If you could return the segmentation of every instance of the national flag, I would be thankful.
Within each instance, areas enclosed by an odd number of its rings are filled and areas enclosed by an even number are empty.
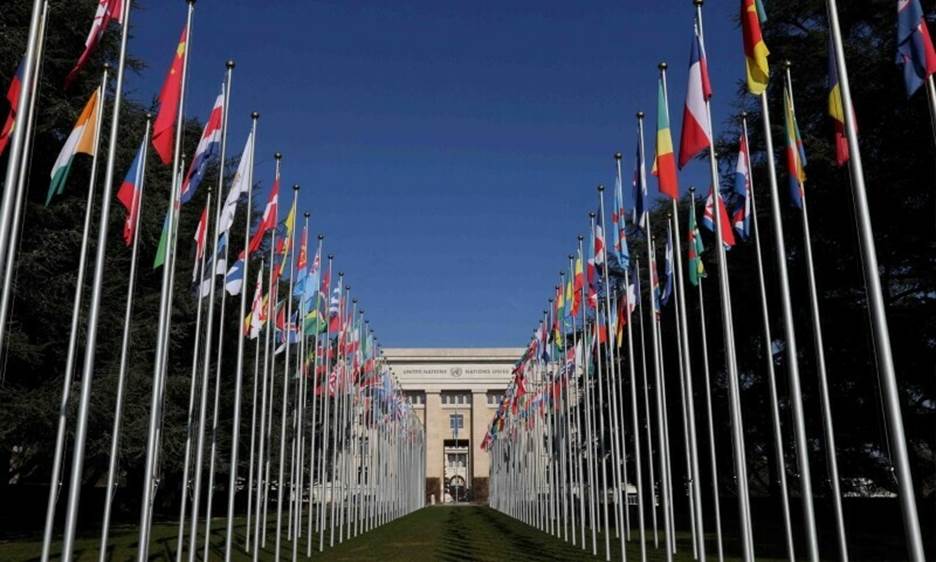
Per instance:
[[[646,227],[648,214],[645,206],[645,202],[647,197],[647,187],[645,181],[645,165],[642,144],[638,138],[635,160],[635,167],[634,176],[632,182],[632,197],[634,206],[632,212],[632,223],[639,229],[643,231]]]
[[[310,308],[314,306],[316,312],[319,307],[318,300],[321,272],[321,258],[322,246],[320,242],[303,284],[303,292],[300,296],[301,300],[300,306],[304,316],[308,320],[311,313]]]
[[[667,238],[665,249],[664,274],[664,284],[660,298],[660,306],[665,307],[668,303],[673,291],[674,267],[673,262],[674,256],[672,230],[671,225],[672,224],[668,223]]]
[[[232,227],[240,197],[247,194],[251,190],[250,181],[250,170],[252,169],[254,149],[254,142],[253,131],[249,134],[234,177],[231,182],[231,186],[222,208],[218,228],[220,232],[226,232]]]
[[[123,205],[127,212],[123,230],[123,237],[126,245],[131,246],[135,235],[139,216],[140,200],[142,196],[143,182],[143,164],[142,160],[146,149],[145,140],[138,150],[128,173],[117,193],[117,199]]]
[[[222,91],[216,99],[212,110],[206,123],[187,173],[183,181],[180,196],[181,203],[185,204],[192,198],[205,175],[209,164],[219,150],[221,142],[223,119],[225,110],[224,106],[225,92],[222,84]]]
[[[828,87],[829,91],[828,102],[828,112],[834,122],[834,141],[837,167],[845,166],[849,159],[849,149],[845,131],[845,112],[841,92],[838,69],[833,46],[830,40],[829,45],[828,70]]]
[[[649,266],[650,288],[650,292],[653,303],[653,308],[656,312],[656,316],[659,320],[660,310],[660,287],[656,260],[655,251],[656,253],[654,240],[651,240],[649,250]]]
[[[757,0],[742,0],[740,18],[742,29],[744,51],[746,63],[747,90],[754,95],[760,95],[766,91],[769,78],[769,66],[767,58],[769,51],[763,39],[761,27],[761,10],[758,9]]]
[[[208,206],[206,205],[201,215],[196,228],[194,238],[196,250],[195,253],[195,267],[193,271],[193,283],[197,282],[199,269],[198,265],[205,252],[207,237],[208,213]]]
[[[598,300],[596,282],[596,257],[595,253],[596,243],[596,235],[593,222],[592,226],[588,254],[588,258],[585,265],[585,281],[587,290],[586,294],[588,307],[592,309],[596,309]]]
[[[712,142],[712,130],[707,106],[707,102],[712,96],[712,91],[704,49],[700,35],[696,33],[693,40],[691,49],[688,88],[681,135],[679,162],[679,167],[683,168],[689,160],[710,146]]]
[[[726,250],[734,246],[736,242],[730,224],[723,197],[718,196],[719,218],[723,243]],[[703,219],[703,223],[711,232],[716,232],[716,226],[714,220],[713,190],[711,188],[706,201]]]
[[[99,0],[90,31],[85,41],[85,48],[72,69],[65,78],[65,89],[68,89],[87,62],[99,43],[101,38],[108,28],[111,22],[121,25],[123,17],[123,0]]]
[[[183,85],[182,80],[184,72],[186,50],[188,39],[188,30],[186,25],[182,31],[170,68],[159,95],[159,112],[154,122],[152,144],[164,164],[168,164],[172,161],[176,123]]]
[[[77,154],[95,155],[98,136],[97,126],[98,122],[100,89],[96,89],[84,107],[73,129],[67,138],[52,168],[50,185],[45,203],[48,206],[53,196],[62,194],[74,159]]]
[[[340,286],[336,286],[333,290],[329,306],[329,314],[328,331],[332,333],[336,333],[340,331],[342,327],[341,309],[343,308],[342,290]]]
[[[936,54],[921,5],[919,0],[898,0],[897,53],[897,64],[902,67],[904,80],[908,97],[912,96],[930,76],[936,73]]]
[[[266,318],[264,314],[265,309],[264,298],[262,291],[263,285],[263,269],[259,267],[256,287],[250,310],[247,315],[244,322],[244,333],[251,339],[256,339],[259,335]]]
[[[739,152],[736,166],[734,188],[738,203],[735,207],[732,214],[732,224],[737,233],[745,240],[749,239],[750,229],[751,207],[751,188],[750,155],[746,135],[742,135],[739,142]]]
[[[274,272],[274,280],[278,280],[284,273],[288,260],[288,255],[291,250],[296,214],[296,201],[294,201],[290,210],[284,223],[285,229],[285,235],[277,241],[277,252],[280,257],[279,269]]]
[[[227,271],[227,249],[229,237],[228,231],[220,234],[216,245],[215,268],[215,275],[225,275]]]
[[[248,246],[247,255],[253,253],[259,249],[265,235],[268,231],[276,226],[278,219],[278,199],[280,183],[280,175],[278,169],[271,190],[268,196],[267,202],[263,212],[261,220],[251,238]]]
[[[240,294],[244,279],[244,273],[245,261],[242,259],[238,259],[231,267],[225,275],[225,288],[229,294],[234,295]]]
[[[153,268],[155,269],[164,265],[165,265],[166,254],[167,250],[170,224],[170,215],[168,209],[164,219],[163,226],[155,255]]]
[[[10,107],[8,115],[2,130],[0,130],[0,155],[2,155],[12,135],[21,95],[25,58],[22,58],[17,70],[12,79],[6,97]]]
[[[606,260],[605,242],[603,224],[603,214],[599,208],[593,227],[593,246],[594,264],[597,266],[603,266]]]
[[[662,78],[658,82],[657,131],[655,157],[651,173],[658,178],[659,191],[672,199],[678,198],[678,181],[676,165],[669,119],[668,101]],[[644,164],[641,158],[641,171]],[[646,194],[645,184],[642,191]]]
[[[803,143],[799,131],[789,90],[784,86],[784,111],[785,117],[786,151],[787,170],[789,178],[789,185],[791,202],[798,208],[802,208],[804,195],[806,157]]]
[[[625,221],[626,211],[624,206],[623,189],[623,183],[619,168],[615,182],[614,201],[612,212],[613,256],[616,262],[616,268],[624,272],[629,266],[630,260]]]
[[[571,322],[577,312],[576,293],[574,286],[574,267],[572,263],[570,263],[569,274],[565,284],[565,293],[564,297],[565,307],[565,317],[564,319],[567,326],[571,326]]]
[[[697,286],[700,279],[706,276],[701,256],[704,251],[704,245],[698,228],[694,198],[689,208],[688,231],[687,235],[688,237],[688,277],[690,282],[693,286]]]
[[[308,248],[308,226],[304,225],[300,238],[299,252],[296,254],[295,277],[293,295],[298,297],[305,293],[305,282],[308,275],[308,260],[307,256]],[[300,305],[303,303],[300,300]]]

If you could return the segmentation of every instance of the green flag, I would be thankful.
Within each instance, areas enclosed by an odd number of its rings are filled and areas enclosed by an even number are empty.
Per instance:
[[[167,212],[162,231],[158,245],[153,267],[155,269],[165,264],[168,239],[169,223],[169,213]]]
[[[704,250],[704,247],[697,224],[694,200],[690,206],[688,224],[688,274],[690,282],[694,286],[698,286],[700,278],[706,276],[701,256]]]

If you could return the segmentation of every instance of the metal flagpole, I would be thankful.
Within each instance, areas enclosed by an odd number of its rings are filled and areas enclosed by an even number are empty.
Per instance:
[[[738,490],[738,502],[744,560],[749,561],[754,559],[754,552],[750,513],[750,508],[742,415],[740,401],[740,390],[733,325],[732,308],[725,248],[723,241],[723,228],[726,226],[721,224],[721,199],[717,163],[713,137],[709,139],[709,157],[716,236],[716,253],[719,271],[719,286],[721,299],[722,321],[725,343],[726,361],[729,380],[729,411],[732,423],[732,439],[734,451],[735,472]],[[702,0],[694,0],[697,30],[700,39],[704,44],[704,36],[702,14]],[[706,99],[706,112],[711,125],[711,101]],[[714,130],[709,132],[714,137]]]
[[[99,227],[86,337],[86,345],[82,375],[81,392],[76,427],[64,538],[62,560],[67,562],[72,559],[76,524],[81,485],[91,387],[93,376],[100,302],[101,298],[109,221],[109,211],[112,197],[114,174],[115,158],[121,101],[127,38],[127,30],[129,26],[129,6],[125,6],[121,44],[107,160],[106,165]],[[27,76],[31,71],[28,63],[24,72]],[[14,162],[14,152],[10,151],[10,162]],[[29,87],[24,84],[23,92],[30,92]],[[4,324],[4,319],[0,319],[0,324]],[[4,242],[0,240],[0,248]]]
[[[209,481],[206,505],[204,559],[208,560],[208,551],[210,543],[210,528],[212,516],[217,432],[223,345],[221,337],[224,324],[226,308],[226,290],[222,290],[218,324],[218,341],[216,362],[214,402],[209,467]],[[219,175],[218,185],[219,201],[224,185],[223,167],[226,161],[227,131],[232,74],[235,62],[229,59],[226,63],[227,76],[223,114],[220,162],[222,171]],[[206,372],[210,367],[214,297],[216,286],[215,277],[218,273],[217,268],[217,246],[212,256],[212,266],[207,334],[203,368]],[[247,217],[252,216],[252,206],[251,201],[253,181],[253,163],[257,128],[253,127],[253,142],[251,146],[250,165],[248,171],[248,190]],[[245,259],[241,289],[242,300],[247,292],[249,259]],[[215,246],[218,243],[221,203],[216,212],[214,234]],[[241,384],[241,376],[236,378],[235,398],[236,404],[240,404]],[[224,266],[228,265],[230,253],[230,243],[225,245]],[[227,544],[234,533],[230,529],[226,536],[226,557],[228,552]],[[249,238],[249,230],[245,236],[245,247]],[[238,322],[239,334],[243,332]]]
[[[648,279],[650,284],[651,318],[651,338],[653,354],[656,406],[658,453],[660,465],[660,478],[662,502],[662,508],[664,519],[664,533],[666,542],[665,553],[667,562],[672,562],[672,551],[671,545],[673,531],[671,527],[670,513],[671,493],[668,475],[668,438],[665,425],[663,399],[661,386],[662,376],[662,367],[660,363],[658,332],[656,328],[658,312],[656,300],[654,294],[656,284],[653,278],[654,261],[651,256],[653,251],[650,216],[647,212],[645,233],[648,255]],[[639,178],[641,189],[645,189],[646,183],[646,177],[644,163],[645,159],[643,113],[639,113],[638,118],[640,162]],[[647,415],[649,421],[650,413],[648,408]]]
[[[718,481],[717,454],[716,450],[711,392],[711,385],[707,337],[707,333],[701,275],[698,281],[699,313],[701,339],[702,343],[707,424],[709,447],[710,467],[712,480],[713,500],[716,534],[716,540],[719,562],[724,561],[719,488]],[[691,208],[690,212],[694,213],[695,203],[695,187],[689,187]]]
[[[675,283],[676,287],[678,322],[681,333],[680,346],[684,376],[684,406],[688,423],[691,478],[690,485],[694,509],[693,518],[698,541],[697,558],[703,562],[706,560],[704,537],[703,512],[702,499],[700,486],[701,482],[694,395],[694,385],[692,376],[691,359],[682,259],[681,236],[679,225],[677,198],[671,198],[675,261]],[[665,106],[669,112],[666,63],[661,63],[659,67],[664,92]]]
[[[338,448],[339,424],[339,411],[342,402],[339,395],[339,375],[343,374],[337,364],[338,359],[336,350],[335,364],[336,376],[336,383],[335,394],[333,400],[335,409],[334,414],[334,426],[332,434],[331,452],[332,454],[331,462],[330,481],[330,508],[329,531],[329,547],[334,546],[334,530],[336,515],[335,486],[335,477],[338,460],[337,453]],[[343,313],[344,303],[343,301],[344,293],[341,289],[343,285],[343,273],[339,272],[339,277],[338,292],[340,296],[337,308],[338,315],[343,321]],[[340,331],[338,335],[340,339]]]
[[[879,375],[884,397],[885,412],[898,484],[908,555],[914,561],[925,559],[902,417],[899,392],[894,365],[876,250],[867,199],[863,166],[858,139],[854,108],[851,93],[836,0],[826,0],[832,41],[837,67],[844,113],[845,127],[849,148],[849,166],[860,240],[860,246],[865,273]]]
[[[577,331],[575,313],[570,315],[572,319],[572,327],[574,355],[574,368],[571,376],[575,390],[575,414],[574,423],[576,439],[575,448],[575,472],[578,489],[580,533],[581,539],[580,543],[582,550],[586,550],[585,527],[585,504],[584,479],[581,455],[582,455],[582,418],[581,414],[582,402],[582,393],[579,389],[578,383],[579,377],[579,337]],[[574,287],[575,264],[574,266],[575,255],[569,255],[570,273]],[[511,471],[511,478],[515,477],[515,471]]]
[[[330,440],[328,435],[330,422],[330,409],[329,384],[331,365],[330,321],[326,312],[325,322],[326,326],[324,345],[325,369],[323,375],[324,388],[322,393],[323,409],[322,452],[320,456],[320,506],[318,521],[319,552],[323,551],[324,547],[326,504],[325,492],[326,488],[326,462],[328,458]],[[331,291],[331,280],[333,260],[333,256],[328,255],[328,282],[325,286],[325,304],[326,311],[330,308],[329,303]]]
[[[658,534],[656,489],[656,482],[653,463],[652,436],[652,418],[649,397],[649,380],[647,370],[645,332],[644,334],[644,317],[642,299],[642,295],[637,292],[636,297],[640,330],[640,339],[643,387],[643,399],[646,421],[645,425],[648,460],[650,502],[650,509],[653,527],[654,547],[659,548]],[[640,273],[639,256],[635,256],[635,279],[639,281]]]
[[[589,491],[589,525],[591,532],[592,554],[597,556],[596,518],[596,485],[597,473],[595,469],[595,461],[592,449],[594,444],[592,425],[592,410],[591,393],[589,381],[589,357],[588,330],[586,313],[587,305],[587,295],[585,289],[587,282],[583,282],[580,293],[582,311],[584,372],[583,377],[583,384],[585,391],[585,413],[586,435],[587,442],[585,448],[588,469]],[[583,236],[578,236],[578,259],[583,260]],[[587,272],[583,271],[583,275],[587,276]]]
[[[631,287],[629,266],[624,271],[626,303],[626,308],[624,312],[627,316],[628,360],[630,380],[631,410],[631,422],[633,430],[636,479],[638,522],[640,530],[640,540],[641,562],[646,562],[646,535],[644,515],[644,507],[642,461],[642,456],[640,444],[640,431],[638,417],[638,402],[637,395],[632,323],[633,319],[630,287]],[[617,180],[622,183],[621,153],[615,153]],[[625,505],[627,505],[627,483],[625,479]],[[623,417],[624,402],[622,394],[621,408]],[[627,244],[626,239],[622,238],[621,244]],[[623,393],[624,386],[623,376],[621,385]],[[624,220],[621,216],[620,220],[623,228]],[[636,300],[640,301],[640,295],[636,295]],[[626,468],[626,456],[624,460]]]
[[[153,385],[151,400],[141,507],[141,514],[137,561],[146,562],[148,558],[150,524],[151,526],[150,508],[155,493],[154,480],[157,440],[161,418],[162,389],[168,343],[168,334],[171,321],[171,280],[172,268],[168,263],[164,263],[160,301],[160,308],[155,355]],[[186,29],[186,43],[179,104],[175,134],[172,184],[169,200],[168,219],[170,239],[176,218],[179,184],[178,179],[180,172],[178,164],[181,153],[181,140],[186,80],[188,68],[188,56],[191,49],[192,21],[195,0],[187,0],[188,5]],[[114,118],[111,143],[115,144],[118,119]],[[120,94],[121,73],[124,65],[122,60],[118,70],[118,97]],[[125,44],[129,22],[124,18],[123,43]],[[174,244],[168,244],[170,253],[175,254]],[[105,188],[113,182],[105,179]],[[122,48],[122,59],[126,48]],[[112,178],[112,173],[107,175]]]
[[[42,552],[42,562],[48,562],[54,528],[56,507],[61,487],[61,474],[65,445],[68,408],[76,358],[82,295],[86,271],[96,180],[93,170],[88,189],[82,235],[82,240],[74,296],[69,339],[61,400],[59,408],[56,440],[45,523]],[[101,122],[104,106],[103,102],[109,66],[104,69],[100,90],[96,138],[94,143],[95,152],[91,169],[96,170]],[[13,274],[11,257],[16,251],[8,253],[9,277]],[[42,35],[44,35],[46,16],[44,9],[42,23]],[[26,122],[30,128],[32,124],[31,119]],[[42,52],[42,41],[38,50]]]
[[[106,557],[113,497],[117,486],[117,468],[119,457],[120,434],[126,378],[129,360],[129,341],[132,318],[139,241],[138,228],[142,205],[142,197],[145,183],[146,163],[152,115],[148,113],[146,117],[146,125],[143,142],[141,148],[140,162],[134,181],[134,200],[131,208],[136,217],[133,233],[133,242],[127,293],[127,301],[124,319],[124,329],[121,345],[120,365],[117,384],[116,397],[105,499],[99,562],[105,562]]]
[[[824,344],[819,311],[818,289],[816,283],[806,196],[802,195],[801,200],[805,255],[807,270],[814,344],[816,356],[818,382],[823,429],[832,498],[840,560],[847,562],[848,558],[847,540],[845,531],[837,457],[831,408],[828,386]],[[795,115],[795,106],[790,69],[790,61],[785,61],[785,83],[791,106],[791,110]]]
[[[16,189],[8,243],[9,250],[6,255],[5,272],[2,276],[2,291],[0,297],[0,349],[2,349],[2,341],[6,330],[12,291],[12,284],[16,275],[15,265],[22,228],[22,213],[31,160],[31,153],[33,146],[33,130],[35,123],[35,107],[38,96],[39,77],[41,72],[48,18],[48,0],[44,1],[39,36],[35,58],[37,62],[34,69],[34,86],[28,98],[27,118],[24,145],[20,166],[21,172],[16,179]],[[97,116],[95,128],[94,150],[90,184],[95,184],[97,167],[101,122],[103,113],[106,79],[104,79],[105,86],[99,89]],[[5,380],[5,368],[0,373],[0,384]],[[105,77],[111,65],[104,63]],[[83,244],[87,242],[87,233],[83,237]],[[91,200],[91,189],[87,200]],[[83,285],[83,278],[78,284]]]
[[[625,531],[624,527],[624,509],[621,498],[626,496],[626,477],[622,484],[621,477],[621,458],[626,464],[626,455],[621,452],[623,428],[619,428],[619,413],[616,388],[618,383],[616,360],[613,341],[616,335],[616,325],[612,326],[611,287],[608,270],[609,266],[606,242],[601,250],[604,267],[603,273],[605,288],[605,297],[606,337],[605,348],[608,371],[607,387],[611,403],[611,421],[610,426],[612,446],[614,481],[614,493],[616,508],[616,523],[622,560],[626,560],[625,538],[629,533],[629,517]],[[604,186],[599,185],[598,189],[602,236],[606,239],[604,200],[603,196]],[[622,485],[624,489],[622,494]]]
[[[252,384],[252,405],[250,443],[250,450],[248,466],[247,502],[245,540],[245,552],[251,553],[251,540],[252,536],[251,529],[253,507],[254,459],[255,461],[257,407],[258,382],[260,351],[260,336],[258,331],[255,339],[254,366],[254,370]],[[264,269],[264,261],[262,257],[259,268],[261,274],[259,278],[261,296],[262,294],[262,273]]]
[[[280,556],[282,507],[286,433],[287,415],[289,390],[290,358],[290,323],[292,319],[292,296],[295,272],[295,261],[290,257],[293,252],[294,232],[288,232],[289,239],[284,241],[284,245],[289,253],[284,255],[283,259],[290,259],[290,276],[287,295],[287,315],[284,328],[285,346],[285,356],[284,360],[282,401],[279,461],[279,467],[277,485],[277,504],[276,535],[274,559],[278,561]],[[293,209],[297,205],[299,185],[293,184]]]
[[[319,346],[319,329],[318,322],[321,318],[320,308],[318,304],[320,287],[316,286],[315,308],[316,314],[315,334],[313,342],[313,348],[314,352],[312,370],[312,408],[309,453],[309,505],[307,517],[307,541],[306,556],[310,558],[312,554],[313,516],[316,455],[315,452],[318,384],[318,368],[320,359]],[[319,235],[316,256],[320,257],[323,245],[324,235]],[[319,272],[322,264],[318,264]]]
[[[304,464],[304,409],[306,396],[305,373],[306,358],[305,354],[306,340],[304,326],[304,296],[299,296],[299,313],[297,317],[296,329],[299,339],[299,346],[296,367],[298,382],[297,404],[295,408],[295,425],[293,441],[298,449],[295,460],[297,473],[293,493],[295,500],[295,506],[293,536],[292,561],[296,562],[298,554],[298,547],[301,531],[302,491]],[[304,232],[308,233],[309,218],[311,214],[304,212]],[[307,262],[304,283],[308,282],[309,267]],[[305,256],[306,262],[309,256]],[[305,240],[302,243],[307,245]]]
[[[19,176],[29,172],[21,167],[23,156],[28,149],[28,141],[26,137],[27,123],[30,115],[30,111],[18,111],[15,117],[6,174],[3,184],[5,188],[0,203],[0,263],[6,264],[6,253],[15,251],[10,241],[13,235],[12,215],[16,190],[10,187],[17,185]],[[36,95],[38,77],[35,70],[41,62],[37,54],[41,51],[42,31],[45,19],[43,15],[47,7],[47,0],[33,0],[21,85],[21,99],[30,99]],[[4,347],[6,318],[0,318],[0,350]],[[44,539],[43,562],[48,559],[48,548]],[[119,107],[120,92],[118,88],[116,107]],[[9,270],[2,273],[4,277],[14,274]],[[122,64],[118,74],[118,85],[120,83]],[[126,38],[126,24],[123,37]],[[121,55],[126,51],[122,50]],[[51,536],[48,530],[47,535]]]
[[[270,403],[268,396],[268,385],[270,370],[270,341],[275,321],[275,303],[277,296],[274,282],[275,254],[275,242],[276,234],[275,229],[271,229],[270,246],[270,270],[268,276],[268,285],[266,311],[266,332],[264,338],[264,354],[262,378],[260,424],[258,435],[257,478],[255,497],[255,513],[249,513],[248,517],[255,517],[252,560],[258,562],[260,550],[263,546],[261,537],[266,531],[265,527],[261,528],[261,515],[263,508],[262,502],[265,478],[263,467],[267,445],[266,437],[268,428],[267,408]]]
[[[754,191],[753,176],[750,180],[750,198],[755,247],[757,262],[762,315],[764,326],[764,352],[767,365],[768,381],[771,406],[772,427],[774,435],[775,451],[783,511],[787,554],[791,562],[795,559],[795,554],[792,530],[792,520],[790,510],[782,429],[772,347],[772,339],[766,293],[756,200]],[[749,147],[747,127],[747,114],[745,111],[742,115],[742,127],[746,146]],[[747,164],[750,175],[752,168],[749,160]]]

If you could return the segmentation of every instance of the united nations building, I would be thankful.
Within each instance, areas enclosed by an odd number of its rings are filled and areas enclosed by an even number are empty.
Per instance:
[[[511,380],[512,367],[523,352],[524,348],[390,348],[382,350],[392,372],[423,423],[426,431],[426,500],[444,503],[458,501],[486,501],[490,462],[488,454],[481,450],[481,444],[498,405]]]

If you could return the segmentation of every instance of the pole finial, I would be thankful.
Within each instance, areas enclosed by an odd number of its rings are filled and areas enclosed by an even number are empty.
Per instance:
[[[785,69],[790,69],[792,65],[791,61],[787,59],[783,61],[783,64]]]
[[[326,257],[328,257],[328,260],[332,260],[334,259],[334,255],[332,254],[330,254]]]
[[[274,159],[277,160],[281,160],[283,157],[282,153],[278,152],[277,151],[274,155]]]
[[[580,242],[584,240],[584,236],[580,234],[580,235],[577,236],[578,241]]]
[[[235,66],[236,65],[234,60],[232,59],[228,59],[225,64],[226,68],[229,69],[233,69]]]
[[[325,238],[324,234],[319,234],[317,238],[318,238],[319,241],[325,240],[323,239]]]
[[[573,254],[569,254],[568,257],[569,260],[573,260],[575,256]],[[581,240],[581,237],[578,238]]]
[[[145,119],[150,122],[153,118],[153,114],[151,112],[147,112],[145,115]]]
[[[622,156],[623,157],[621,152],[617,152],[614,154],[614,158],[617,160],[622,160]]]
[[[746,111],[742,111],[740,115],[742,119],[744,119],[746,120],[748,116],[748,112]]]
[[[659,62],[661,63],[658,63],[658,69],[662,71],[665,71],[668,67],[668,66],[667,62],[663,61]]]
[[[693,4],[698,7],[702,7],[704,2],[703,0],[694,0]]]
[[[310,217],[310,213],[307,211],[305,212],[304,213],[304,218],[308,219]]]
[[[300,185],[298,184],[293,184],[292,189],[295,191],[299,191],[300,187]]]
[[[638,120],[643,120],[645,117],[645,113],[642,111],[638,111],[636,114]]]
[[[689,192],[692,193],[694,193],[696,190],[695,186],[690,186],[689,188]]]
[[[589,211],[588,215],[590,219],[595,219],[596,215],[595,212],[591,211]]]
[[[603,184],[599,184],[597,187],[597,191],[602,194],[605,189],[604,185]]]
[[[104,70],[106,71],[110,71],[112,67],[110,63],[109,62],[105,62],[103,66]]]

